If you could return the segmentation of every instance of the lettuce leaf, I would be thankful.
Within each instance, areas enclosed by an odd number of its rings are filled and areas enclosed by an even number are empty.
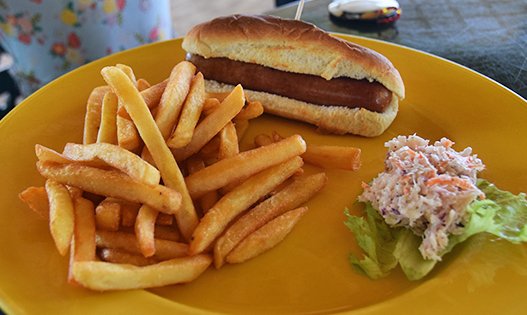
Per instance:
[[[500,190],[493,184],[485,180],[478,180],[478,187],[486,194],[486,200],[490,200],[494,202],[495,214],[492,219],[492,223],[488,224],[484,231],[490,233],[514,243],[527,242],[527,201],[525,193],[515,195],[509,192]],[[485,216],[481,214],[479,210],[478,215]]]
[[[404,229],[399,235],[395,249],[393,253],[399,264],[403,272],[409,280],[419,280],[425,276],[433,269],[437,262],[438,261],[424,259],[419,250],[422,239],[418,236],[408,229]]]
[[[347,218],[345,225],[351,230],[355,237],[357,243],[364,253],[362,259],[352,254],[349,257],[349,261],[357,270],[373,279],[377,279],[387,276],[392,269],[396,267],[397,263],[393,253],[397,240],[396,236],[400,229],[393,229],[388,226],[380,214],[368,202],[365,209],[366,217],[352,216],[347,208],[344,212]]]
[[[359,258],[351,253],[349,263],[374,280],[386,276],[399,264],[408,279],[413,280],[419,280],[426,276],[438,262],[431,260],[427,260],[423,258],[418,249],[422,239],[409,230],[401,228],[390,228],[384,221],[380,214],[374,209],[370,203],[365,203],[366,219],[350,215],[348,209],[344,210],[347,217],[346,225],[354,234],[358,244],[364,252],[364,257]],[[487,232],[514,243],[527,242],[527,201],[524,192],[517,195],[501,190],[486,180],[478,180],[478,187],[486,194],[486,199],[473,201],[467,208],[469,217],[462,234],[450,236],[448,247],[442,252],[440,256],[447,254],[458,244],[479,233]]]

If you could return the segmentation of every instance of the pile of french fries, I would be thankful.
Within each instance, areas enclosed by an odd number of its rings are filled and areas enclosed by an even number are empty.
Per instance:
[[[307,210],[303,204],[324,187],[327,179],[324,172],[308,176],[303,174],[303,161],[322,167],[355,170],[360,166],[360,150],[355,148],[307,145],[300,135],[294,135],[284,138],[276,133],[256,136],[254,149],[240,152],[239,143],[249,125],[249,121],[261,115],[264,109],[260,103],[246,100],[242,87],[237,85],[230,93],[214,94],[206,93],[202,74],[191,63],[184,61],[175,66],[167,80],[151,86],[145,79],[137,79],[130,67],[120,64],[103,68],[101,73],[107,85],[95,88],[88,98],[82,144],[66,143],[61,153],[41,145],[36,144],[37,169],[46,180],[45,187],[29,187],[19,195],[20,199],[49,222],[50,232],[59,253],[70,257],[68,282],[96,290],[113,290],[155,287],[192,281],[205,271],[212,263],[218,268],[227,263],[241,263],[270,249],[283,240]]]

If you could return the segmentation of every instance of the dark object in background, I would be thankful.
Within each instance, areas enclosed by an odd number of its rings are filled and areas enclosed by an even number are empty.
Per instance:
[[[389,28],[401,17],[401,9],[398,2],[394,0],[339,0],[331,2],[328,6],[329,15],[331,21],[338,25],[357,29],[366,32],[373,32]]]
[[[275,6],[278,7],[295,1],[297,0],[276,0],[275,2]]]
[[[16,99],[20,94],[19,89],[7,70],[0,72],[0,119],[4,117],[16,104]],[[0,45],[0,55],[5,53]],[[2,314],[0,310],[0,315]]]

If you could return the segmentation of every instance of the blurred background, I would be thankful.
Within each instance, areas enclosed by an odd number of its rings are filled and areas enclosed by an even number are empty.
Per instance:
[[[261,0],[216,0],[212,1],[208,0],[170,0],[171,12],[174,30],[176,36],[182,36],[193,26],[199,23],[210,20],[215,17],[236,13],[253,14],[259,14],[273,9],[277,5],[282,5],[293,0],[289,1]]]
[[[292,0],[217,0],[213,1],[205,0],[0,0],[0,119],[25,97],[55,78],[87,62],[118,51],[160,40],[183,36],[192,26],[219,16],[237,13],[258,14],[271,10]]]

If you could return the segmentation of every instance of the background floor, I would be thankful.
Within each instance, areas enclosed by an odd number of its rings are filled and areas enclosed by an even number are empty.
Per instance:
[[[238,13],[249,14],[259,14],[274,8],[275,4],[275,0],[217,0],[213,1],[207,0],[171,0],[172,18],[174,29],[174,36],[182,36],[194,25],[211,19],[215,17]]]

